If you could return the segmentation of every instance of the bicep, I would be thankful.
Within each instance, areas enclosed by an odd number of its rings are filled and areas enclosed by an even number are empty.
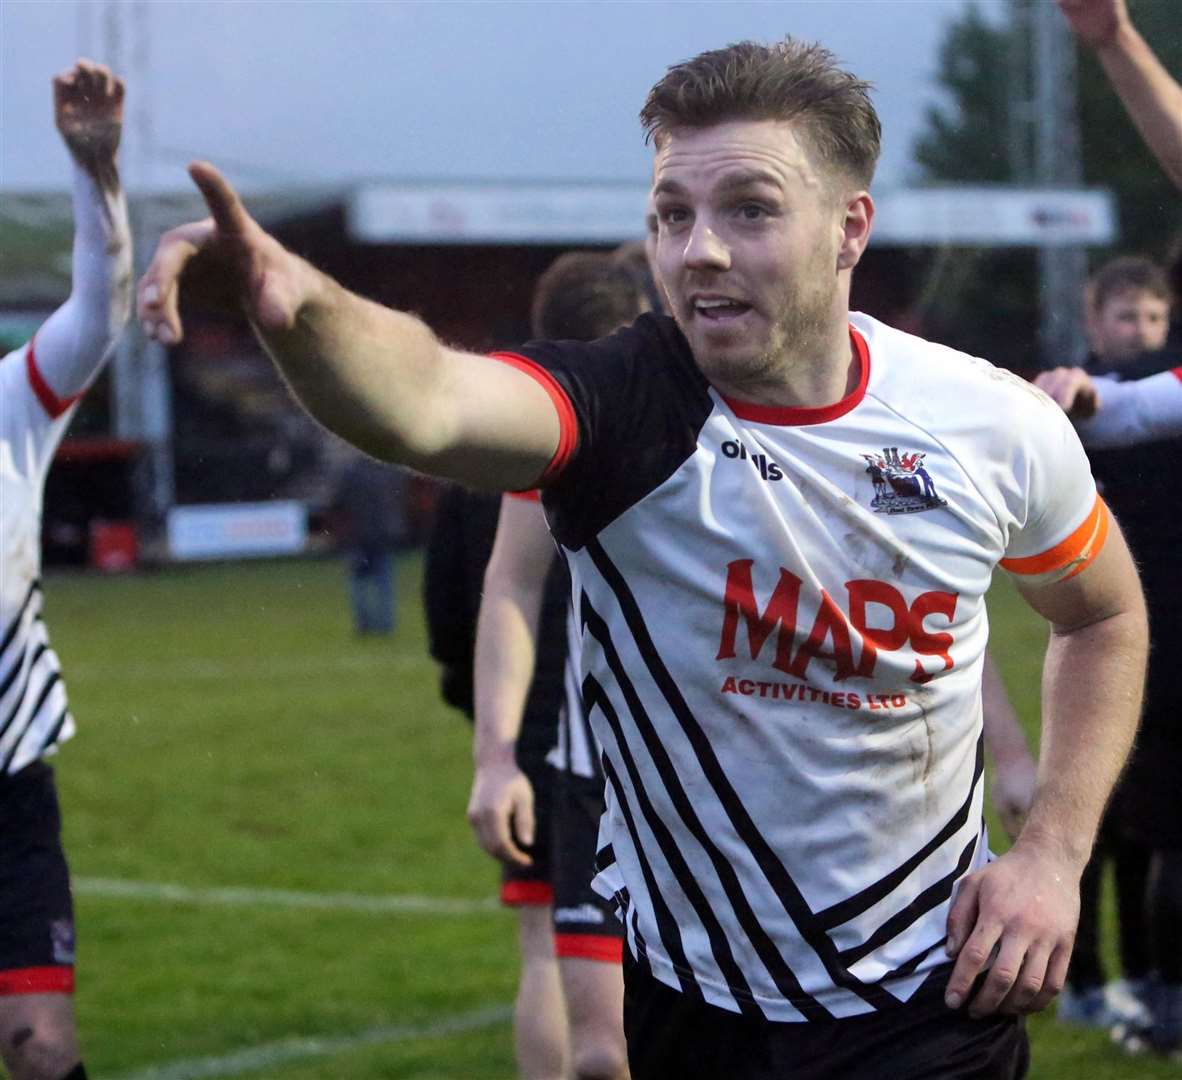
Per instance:
[[[520,490],[536,486],[554,460],[564,435],[556,392],[533,374],[487,356],[444,349],[442,391],[446,405],[446,435],[439,450],[426,461],[408,460],[409,465],[453,479],[472,487],[494,490]]]
[[[1115,616],[1143,613],[1144,605],[1136,566],[1118,524],[1111,518],[1102,547],[1080,572],[1058,580],[1017,580],[1018,590],[1028,604],[1051,623],[1054,632],[1068,632],[1086,627]]]

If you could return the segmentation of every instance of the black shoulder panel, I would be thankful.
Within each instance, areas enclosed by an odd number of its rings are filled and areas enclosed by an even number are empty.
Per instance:
[[[610,336],[590,343],[564,341],[530,343],[519,352],[550,372],[570,399],[577,423],[577,443],[573,456],[559,476],[543,491],[543,501],[555,538],[568,549],[577,550],[617,517],[663,483],[694,453],[700,429],[713,408],[706,380],[695,364],[687,342],[671,318],[648,314]]]

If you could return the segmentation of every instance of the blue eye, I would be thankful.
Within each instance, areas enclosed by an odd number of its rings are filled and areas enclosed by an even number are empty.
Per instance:
[[[740,215],[746,220],[757,220],[767,215],[763,208],[755,204],[745,204],[739,208]]]

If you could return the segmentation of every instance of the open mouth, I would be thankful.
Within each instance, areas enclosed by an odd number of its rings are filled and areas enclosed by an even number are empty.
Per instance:
[[[739,301],[727,298],[698,298],[693,303],[693,310],[695,315],[710,322],[721,323],[736,319],[740,317],[751,309],[749,305]]]

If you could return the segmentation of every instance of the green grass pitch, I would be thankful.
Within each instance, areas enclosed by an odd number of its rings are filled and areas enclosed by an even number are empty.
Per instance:
[[[515,1075],[507,1013],[515,987],[515,921],[493,904],[498,871],[475,846],[463,817],[470,775],[470,729],[438,700],[435,668],[426,655],[419,595],[419,561],[401,563],[401,624],[393,639],[356,639],[350,630],[341,564],[333,561],[261,562],[173,569],[120,578],[54,573],[46,581],[46,617],[63,666],[80,732],[57,758],[68,854],[78,886],[79,961],[77,1003],[88,1069],[100,1080],[234,1076],[296,1080],[501,1080]],[[1139,1078],[1177,1075],[1165,1065],[1124,1059],[1100,1036],[1070,1031],[1042,1017],[1031,1023],[1035,1078]],[[1034,731],[1043,630],[1003,586],[992,595],[994,646],[1019,710]],[[334,896],[451,898],[470,902],[453,910],[355,910]],[[169,897],[110,894],[129,885],[178,885],[192,891]]]

